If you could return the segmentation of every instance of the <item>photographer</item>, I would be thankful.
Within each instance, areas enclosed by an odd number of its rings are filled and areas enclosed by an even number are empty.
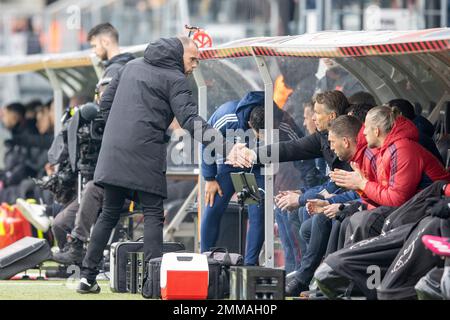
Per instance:
[[[82,158],[78,165],[83,177],[88,181],[85,185],[80,199],[74,199],[58,214],[53,222],[53,230],[61,250],[53,255],[53,259],[57,262],[68,265],[75,263],[80,265],[85,253],[84,247],[88,240],[90,229],[97,219],[103,200],[103,189],[89,181],[95,167],[98,149],[92,151],[92,145],[100,145],[101,137],[101,132],[92,132],[98,130],[103,131],[103,125],[94,120],[87,120],[89,129],[85,130],[84,135],[80,135],[80,130],[77,126],[77,144],[81,154],[76,155]],[[102,61],[104,68],[103,74],[97,85],[96,94],[98,101],[111,80],[126,63],[134,59],[134,55],[127,53],[120,54],[119,42],[119,35],[116,29],[109,23],[102,23],[91,29],[88,34],[88,40],[95,55]],[[35,217],[42,213],[43,207],[27,204],[22,202],[21,205],[24,211]],[[83,95],[77,94],[71,100],[71,106],[80,106],[86,104],[89,100]],[[92,140],[94,134],[97,134],[96,142]],[[94,127],[95,123],[100,125]]]
[[[80,264],[84,257],[85,253],[84,246],[88,241],[90,229],[96,221],[103,202],[103,189],[90,181],[85,185],[79,204],[77,200],[66,213],[60,218],[55,219],[54,225],[55,233],[61,234],[59,238],[67,236],[68,244],[65,249],[53,255],[53,259],[58,262],[68,265],[74,263]],[[96,88],[97,98],[99,103],[101,96],[106,89],[112,79],[125,64],[136,57],[130,53],[120,53],[118,31],[109,23],[102,23],[92,28],[88,34],[88,40],[94,53],[102,62],[104,67],[104,71],[102,77],[99,81]],[[92,163],[87,164],[88,170],[94,170],[96,158]],[[92,157],[97,158],[97,154]],[[95,133],[90,132],[91,136]]]
[[[104,67],[104,71],[99,83],[106,79],[109,83],[125,64],[136,57],[130,53],[120,53],[119,40],[119,35],[117,30],[109,23],[102,23],[92,28],[89,32],[87,37],[93,52],[102,62]]]
[[[69,155],[67,154],[63,161],[59,164],[61,170],[53,175],[54,179],[67,181],[63,184],[51,190],[68,196],[57,197],[57,201],[62,202],[63,206],[56,206],[60,209],[56,212],[52,212],[51,207],[40,205],[30,204],[20,198],[16,202],[26,218],[37,228],[44,231],[48,229],[49,222],[47,217],[44,212],[55,217],[52,223],[52,229],[58,244],[60,251],[53,254],[53,260],[59,263],[67,265],[76,264],[80,265],[85,253],[84,245],[88,240],[91,227],[96,221],[103,199],[103,189],[95,185],[90,180],[86,183],[83,189],[80,201],[74,195],[76,194],[77,176],[69,162]],[[86,164],[87,168],[83,167],[83,171],[92,172],[95,166],[96,153],[87,155],[89,158]],[[77,132],[82,131],[86,127],[90,128],[91,120],[82,119],[74,126]],[[85,104],[78,107],[81,119],[85,113],[86,115],[86,110],[94,106],[91,104]],[[94,142],[89,138],[80,145],[80,138],[78,133],[76,139],[79,150],[84,145],[89,145]],[[86,101],[83,97],[79,95],[75,95],[70,101]],[[86,160],[78,153],[76,157],[78,166],[82,160]],[[66,136],[67,134],[67,129],[74,118],[72,118],[65,125]],[[66,142],[64,148],[69,149]],[[86,177],[85,172],[83,172],[83,176]]]
[[[95,223],[102,202],[103,190],[89,181],[84,187],[80,203],[75,195],[76,194],[77,176],[70,165],[69,160],[68,153],[59,163],[59,171],[55,172],[47,171],[49,175],[48,179],[64,180],[49,190],[57,193],[55,206],[49,206],[30,204],[22,199],[17,199],[17,204],[26,218],[38,229],[43,231],[47,231],[50,221],[47,215],[56,216],[52,223],[52,229],[58,244],[60,251],[53,255],[53,260],[66,265],[75,264],[80,264],[84,255],[84,244],[88,239],[91,226]],[[70,100],[76,102],[78,101],[83,102],[87,100],[82,96],[77,94]],[[89,125],[89,121],[84,120],[76,125],[77,131],[84,126]],[[43,118],[38,116],[38,127],[40,131],[44,129],[39,124]],[[67,134],[67,127],[70,127],[70,121],[66,121],[64,130]],[[83,109],[87,106],[91,107],[92,105],[85,104],[78,108]],[[43,168],[55,167],[53,165],[47,164]],[[64,196],[58,196],[59,193],[64,194]],[[66,143],[64,147],[62,148],[68,148]],[[56,205],[58,202],[63,205]],[[57,207],[56,211],[52,209]]]

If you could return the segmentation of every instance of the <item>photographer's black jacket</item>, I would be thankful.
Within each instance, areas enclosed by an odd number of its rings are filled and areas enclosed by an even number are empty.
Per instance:
[[[175,116],[181,126],[185,129],[194,137],[194,122],[198,122],[203,132],[207,129],[213,129],[197,113],[198,108],[193,100],[191,91],[184,73],[183,55],[184,51],[180,40],[176,38],[158,40],[148,45],[142,58],[138,58],[126,64],[108,86],[102,97],[100,107],[104,115],[110,110],[106,125],[99,157],[94,176],[94,182],[101,185],[105,184],[143,191],[166,197],[166,131]]]
[[[114,78],[122,67],[128,62],[136,58],[135,57],[134,55],[130,53],[121,53],[123,54],[119,54],[104,62],[104,66],[105,68],[104,73],[102,78]]]
[[[258,158],[262,154],[270,155],[272,148],[278,148],[279,152],[279,162],[284,162],[300,160],[314,159],[323,157],[331,170],[338,168],[343,170],[352,171],[350,165],[345,161],[341,161],[330,148],[328,137],[328,132],[315,132],[314,134],[303,137],[298,140],[287,141],[258,148]]]

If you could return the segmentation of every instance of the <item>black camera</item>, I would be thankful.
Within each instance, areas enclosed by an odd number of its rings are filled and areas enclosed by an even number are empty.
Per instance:
[[[79,111],[80,113],[80,120],[77,132],[77,138],[76,145],[77,143],[76,166],[75,171],[79,171],[82,178],[86,181],[92,180],[100,149],[105,126],[105,122],[98,112],[98,106],[92,103],[88,103],[80,107]]]
[[[72,171],[68,162],[60,164],[60,165],[57,173],[53,174],[50,176],[46,176],[40,179],[33,179],[36,185],[45,190],[48,190],[53,193],[57,202],[64,204],[68,203],[74,199],[76,192],[76,183],[77,179],[76,174]]]
[[[42,188],[50,191],[55,194],[56,200],[62,203],[66,203],[74,198],[77,188],[83,185],[87,181],[92,180],[100,149],[105,123],[103,119],[99,114],[99,107],[93,103],[88,103],[77,108],[73,116],[68,110],[63,117],[63,128],[54,140],[48,153],[49,161],[52,165],[58,165],[58,171],[53,175],[39,179],[34,179],[35,183]]]

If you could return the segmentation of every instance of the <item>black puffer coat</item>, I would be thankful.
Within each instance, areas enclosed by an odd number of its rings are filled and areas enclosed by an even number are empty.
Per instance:
[[[105,69],[104,70],[103,79],[107,78],[111,78],[112,79],[126,63],[136,58],[135,57],[134,55],[130,53],[123,53],[118,55],[117,55],[112,58],[111,59],[106,61],[104,64]]]
[[[182,127],[188,131],[194,138],[194,122],[198,122],[203,132],[207,129],[212,129],[197,113],[198,108],[194,101],[184,72],[183,55],[183,48],[179,39],[175,38],[159,40],[148,45],[142,58],[138,58],[126,64],[108,86],[102,97],[100,108],[104,114],[110,108],[94,178],[95,184],[107,184],[151,193],[166,197],[166,144],[168,140],[165,132],[175,116]]]

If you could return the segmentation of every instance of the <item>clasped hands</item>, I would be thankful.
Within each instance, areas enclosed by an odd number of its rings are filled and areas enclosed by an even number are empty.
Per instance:
[[[275,201],[275,205],[283,211],[292,211],[299,208],[300,204],[299,203],[299,198],[302,194],[300,190],[289,190],[287,191],[283,191],[279,192],[277,196],[276,195],[274,199]]]

